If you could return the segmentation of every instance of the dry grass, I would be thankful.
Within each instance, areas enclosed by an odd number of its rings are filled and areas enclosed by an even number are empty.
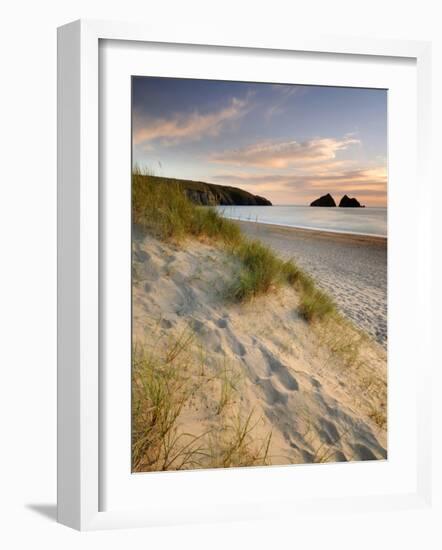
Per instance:
[[[195,364],[195,356],[204,362],[204,356],[200,353],[188,331],[184,331],[161,352],[158,348],[148,350],[138,348],[134,350],[132,377],[132,471],[138,472],[262,465],[268,462],[271,434],[267,435],[262,441],[256,436],[255,429],[260,419],[254,419],[253,411],[243,412],[237,405],[241,389],[239,376],[231,366],[224,365],[215,375],[208,375],[202,365]],[[184,429],[182,416],[186,409],[195,407],[195,402],[201,403],[210,382],[220,387],[219,400],[209,421],[199,433],[191,433]]]
[[[216,211],[210,208],[196,206],[188,199],[179,185],[174,184],[162,183],[152,176],[139,169],[135,169],[132,178],[132,210],[133,222],[142,227],[158,238],[175,242],[179,242],[188,237],[207,237],[228,244],[233,244],[241,240],[241,232],[237,225],[218,215]]]
[[[301,292],[299,310],[302,316],[309,322],[318,319],[323,319],[336,312],[335,305],[329,296],[321,290],[314,288],[313,290]]]
[[[219,430],[211,432],[209,439],[209,460],[206,467],[213,468],[222,468],[266,465],[270,464],[270,450],[272,435],[271,431],[262,441],[257,442],[254,435],[254,431],[259,420],[253,420],[253,410],[246,416],[238,414],[225,423],[222,423]]]
[[[321,343],[325,345],[332,353],[341,359],[342,363],[345,367],[349,367],[358,368],[364,366],[364,360],[362,356],[362,345],[368,341],[369,337],[341,315],[337,312],[333,312],[317,326],[317,332]]]
[[[238,274],[236,279],[228,290],[228,296],[236,301],[246,301],[258,295],[265,294],[282,283],[284,274],[282,268],[284,262],[277,258],[269,248],[263,245],[258,241],[243,240],[232,251],[237,258],[241,261],[241,269]]]
[[[379,409],[373,408],[369,413],[369,417],[380,429],[384,429],[386,427],[387,423],[387,416],[385,411]]]
[[[242,262],[236,278],[227,290],[227,299],[243,302],[250,300],[257,296],[267,293],[283,284],[288,284],[296,287],[300,294],[300,313],[308,321],[325,318],[336,310],[333,301],[323,292],[316,288],[314,281],[292,261],[284,261],[275,255],[272,250],[258,241],[245,238],[237,224],[222,217],[213,208],[196,206],[187,197],[178,184],[164,183],[140,169],[134,169],[132,181],[132,202],[133,222],[142,227],[158,238],[175,242],[179,242],[189,237],[209,239],[226,247],[229,253]]]
[[[178,354],[166,356],[160,359],[152,353],[147,353],[142,350],[136,349],[134,353],[132,377],[132,465],[133,471],[145,471],[189,468],[193,466],[199,451],[198,438],[190,434],[186,437],[177,430],[177,421],[185,405],[189,400],[195,390],[188,383],[189,364],[183,358],[177,366]],[[175,349],[183,349],[180,345],[176,344]]]
[[[217,414],[221,414],[229,405],[233,403],[235,397],[239,392],[241,377],[239,373],[234,370],[231,365],[228,365],[225,359],[222,368],[218,376],[220,383],[220,391],[219,400],[217,408]]]
[[[333,441],[322,441],[318,440],[316,433],[317,432],[309,422],[308,426],[303,436],[310,449],[310,458],[312,463],[320,463],[335,462],[337,461],[336,456],[342,452],[340,447],[346,437],[350,432],[350,427],[337,434]]]

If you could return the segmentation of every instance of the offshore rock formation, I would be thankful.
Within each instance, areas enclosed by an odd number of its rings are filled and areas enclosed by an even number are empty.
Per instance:
[[[310,205],[311,206],[324,207],[336,207],[336,205],[335,201],[329,193],[313,201]]]
[[[356,208],[363,207],[356,198],[351,198],[349,197],[345,194],[342,198],[339,204],[339,207],[351,207]]]

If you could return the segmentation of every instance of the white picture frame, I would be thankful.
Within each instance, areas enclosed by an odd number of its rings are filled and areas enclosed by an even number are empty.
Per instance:
[[[58,354],[58,521],[73,528],[84,530],[262,517],[298,513],[312,513],[332,507],[334,511],[356,509],[367,510],[427,506],[431,499],[430,409],[430,315],[426,315],[430,309],[430,218],[425,206],[431,203],[431,186],[428,173],[430,103],[429,90],[430,68],[430,47],[429,43],[333,37],[312,39],[300,36],[270,44],[264,40],[243,40],[227,35],[221,40],[208,40],[204,35],[188,37],[184,29],[181,35],[157,36],[154,30],[134,24],[93,21],[76,21],[60,28],[58,32]],[[103,482],[101,415],[104,411],[99,401],[105,398],[100,382],[102,368],[100,352],[102,281],[100,219],[101,199],[99,167],[100,143],[99,115],[100,111],[99,77],[100,41],[124,41],[126,45],[161,43],[178,45],[229,48],[229,52],[272,51],[276,56],[288,52],[306,52],[339,56],[369,56],[381,58],[407,58],[416,63],[417,94],[417,165],[420,195],[418,242],[416,247],[420,293],[415,302],[421,311],[419,332],[421,349],[426,349],[415,388],[417,404],[415,416],[416,434],[415,481],[412,488],[371,494],[304,498],[295,502],[282,496],[279,502],[269,495],[250,502],[247,509],[233,502],[212,503],[202,502],[183,508],[128,507],[124,502],[110,510],[103,510],[100,486]],[[172,486],[179,481],[177,475],[192,476],[192,484],[203,484],[215,472],[205,472],[205,479],[197,473],[185,472],[168,477],[167,485]],[[280,467],[271,473],[283,483],[289,469]],[[231,474],[237,480],[250,474],[237,470]],[[155,480],[156,485],[166,482],[164,478]]]

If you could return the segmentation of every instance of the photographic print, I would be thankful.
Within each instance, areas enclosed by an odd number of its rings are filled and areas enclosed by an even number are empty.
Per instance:
[[[381,460],[387,459],[387,90],[325,86],[186,79],[133,76],[132,85],[132,472],[141,472]]]

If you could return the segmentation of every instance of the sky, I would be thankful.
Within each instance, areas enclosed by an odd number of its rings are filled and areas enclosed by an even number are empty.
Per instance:
[[[304,205],[326,193],[332,194],[337,203],[344,194],[355,197],[367,206],[387,206],[387,91],[374,89],[237,82],[148,77],[132,77],[133,162],[159,176],[189,179],[238,187],[270,199],[273,204]]]

